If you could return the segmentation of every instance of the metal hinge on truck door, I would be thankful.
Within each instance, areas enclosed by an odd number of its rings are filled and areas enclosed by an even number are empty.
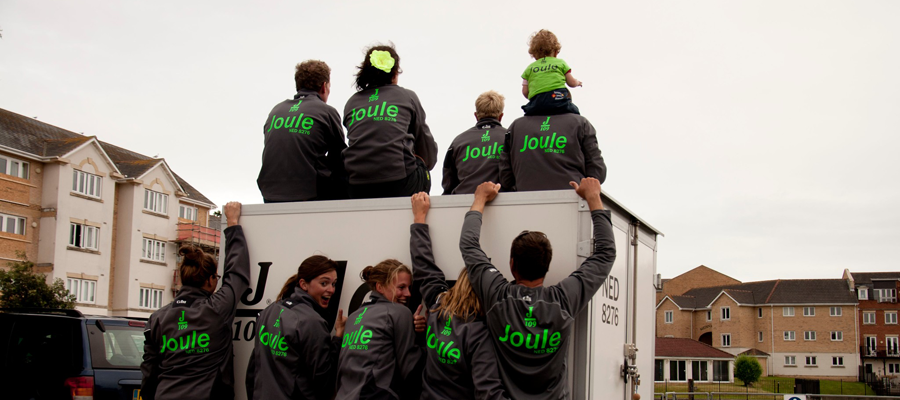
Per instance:
[[[586,257],[584,258],[590,257],[593,253],[593,249],[594,247],[593,242],[593,238],[588,240],[578,242],[577,247],[577,255],[581,257]]]

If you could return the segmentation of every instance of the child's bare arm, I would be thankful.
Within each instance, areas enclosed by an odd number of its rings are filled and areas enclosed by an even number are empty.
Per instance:
[[[528,86],[528,82],[527,80],[523,80],[522,85],[522,93],[525,98],[528,99],[529,90]]]
[[[582,82],[574,77],[571,72],[567,72],[565,76],[566,80],[566,84],[570,87],[580,87],[582,86]]]

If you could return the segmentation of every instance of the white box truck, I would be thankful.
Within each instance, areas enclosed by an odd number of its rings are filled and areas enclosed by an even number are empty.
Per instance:
[[[257,331],[255,320],[258,312],[273,302],[287,278],[294,274],[301,261],[314,254],[326,255],[339,263],[339,284],[325,319],[333,321],[339,307],[348,315],[358,307],[369,291],[358,275],[363,268],[387,258],[395,258],[410,266],[409,227],[413,220],[408,198],[244,205],[240,222],[246,235],[251,258],[251,287],[241,298],[234,324],[236,396],[245,399],[244,378],[249,357]],[[567,351],[572,399],[631,399],[634,393],[651,400],[653,393],[652,376],[655,330],[655,289],[657,238],[661,233],[604,193],[604,206],[611,211],[617,251],[616,261],[607,281],[583,312],[577,316],[574,341]],[[483,249],[505,276],[512,279],[509,267],[509,250],[512,239],[524,229],[547,233],[555,251],[545,283],[552,286],[576,269],[591,252],[592,226],[587,204],[572,191],[501,193],[485,210],[481,240]],[[436,261],[449,280],[453,280],[464,266],[458,246],[463,219],[473,200],[473,195],[433,196],[428,219]],[[645,385],[636,386],[638,373],[643,373]],[[411,299],[410,306],[414,310],[418,303]]]

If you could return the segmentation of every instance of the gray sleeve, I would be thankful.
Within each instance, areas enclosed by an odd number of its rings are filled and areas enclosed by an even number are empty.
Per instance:
[[[254,345],[249,359],[245,377],[245,388],[247,395],[247,400],[254,400],[254,395],[255,383],[257,372],[257,364],[256,355],[257,351]]]
[[[592,255],[586,259],[576,271],[552,288],[560,291],[563,297],[567,300],[564,306],[570,314],[575,315],[582,309],[601,286],[608,276],[616,257],[616,251],[609,210],[595,210],[590,213],[593,221],[594,241],[594,249]]]
[[[326,137],[327,159],[328,167],[334,176],[342,177],[346,175],[344,165],[342,152],[347,147],[343,128],[341,124],[341,120],[340,116],[335,109],[328,107],[327,114],[330,131],[326,133]]]
[[[499,170],[499,174],[501,187],[501,191],[506,192],[512,192],[516,191],[516,184],[511,165],[511,154],[510,152],[512,125],[505,135],[504,140],[504,145],[500,155]]]
[[[500,377],[497,362],[497,358],[493,342],[490,338],[488,329],[483,323],[474,322],[481,325],[478,329],[471,329],[472,335],[466,338],[466,355],[470,362],[470,369],[474,386],[476,399],[497,400],[503,400],[508,399]]]
[[[333,397],[338,366],[338,360],[341,338],[332,335],[324,320],[317,324],[308,324],[304,330],[310,335],[306,338],[304,352],[305,360],[302,360],[311,371],[311,382],[315,382],[315,395],[317,400],[329,400]]]
[[[157,318],[152,314],[144,332],[145,337],[143,359],[140,368],[142,373],[141,392],[141,398],[149,400],[154,400],[156,391],[159,381],[160,370],[159,341],[154,334],[158,328]]]
[[[221,288],[210,297],[210,303],[220,316],[233,319],[236,311],[236,306],[240,296],[248,289],[250,281],[249,263],[249,253],[246,241],[241,226],[237,225],[225,229],[226,243],[226,256]]]
[[[391,313],[393,321],[392,327],[394,336],[393,340],[396,360],[396,370],[399,372],[402,379],[406,379],[411,373],[417,369],[420,360],[422,356],[421,350],[415,343],[415,335],[413,318],[411,312],[407,309],[398,307],[396,312]]]
[[[425,307],[430,307],[435,304],[436,299],[439,294],[448,290],[448,286],[445,280],[445,276],[436,264],[434,259],[428,224],[413,223],[410,227],[410,250],[413,268],[413,276],[414,280],[420,283],[419,289],[425,303]]]
[[[482,214],[477,211],[469,211],[465,216],[460,239],[460,249],[474,292],[479,299],[486,313],[509,284],[500,272],[491,264],[490,260],[480,247],[480,232],[482,224]]]
[[[443,166],[443,171],[442,186],[444,190],[442,195],[450,195],[459,184],[459,180],[458,173],[453,155],[453,149],[452,147],[448,149],[445,155]]]
[[[601,184],[605,182],[607,171],[605,163],[598,145],[598,141],[596,135],[596,131],[592,124],[586,119],[584,119],[584,124],[582,128],[583,132],[581,147],[585,161],[585,176],[595,178],[599,180]]]
[[[437,162],[438,149],[436,143],[428,126],[425,121],[425,112],[416,94],[412,91],[408,91],[415,114],[411,122],[410,131],[414,136],[414,148],[415,154],[422,158],[426,166],[429,171],[433,169]]]

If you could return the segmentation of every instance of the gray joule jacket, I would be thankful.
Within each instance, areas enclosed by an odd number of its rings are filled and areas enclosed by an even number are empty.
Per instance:
[[[412,373],[423,356],[422,349],[415,345],[415,337],[413,315],[404,305],[392,302],[373,290],[368,300],[361,305],[359,309],[348,317],[341,345],[338,368],[336,399],[343,400],[399,398],[398,394],[410,379],[422,379]]]
[[[438,149],[431,132],[425,121],[425,113],[417,96],[414,92],[396,85],[386,85],[380,87],[363,90],[351,96],[346,103],[343,115],[343,123],[346,128],[349,145],[344,151],[345,167],[349,174],[350,184],[369,184],[395,181],[408,177],[416,168],[416,156],[420,156],[429,172],[436,164]]]
[[[460,240],[460,248],[473,288],[486,310],[487,321],[500,361],[500,374],[512,399],[568,399],[566,356],[575,317],[587,304],[606,279],[614,263],[616,252],[609,211],[597,210],[590,213],[593,221],[594,243],[593,254],[584,261],[580,267],[556,285],[532,288],[508,282],[492,264],[479,245],[482,213],[470,210],[466,215]]]
[[[503,191],[528,191],[568,189],[570,181],[578,182],[585,177],[597,178],[601,183],[605,181],[607,170],[598,145],[595,127],[585,118],[576,114],[561,114],[550,116],[526,116],[516,119],[509,127],[501,157],[500,170],[500,182]]]
[[[249,253],[241,225],[225,228],[226,246],[226,256],[221,288],[212,294],[195,287],[185,286],[178,292],[173,302],[163,307],[151,315],[145,334],[144,356],[141,366],[142,375],[141,396],[145,400],[162,399],[229,399],[234,397],[234,383],[232,326],[239,297],[249,286]]]
[[[334,394],[335,381],[341,338],[331,334],[331,329],[316,310],[318,306],[310,295],[298,286],[290,296],[266,307],[257,318],[258,331],[246,376],[248,396],[249,400],[330,400]]]
[[[499,176],[500,154],[503,149],[506,130],[496,118],[482,118],[476,125],[457,136],[451,144],[444,158],[442,186],[444,190],[443,194],[470,194],[474,192],[478,185],[486,181],[499,182]]]
[[[264,148],[262,156],[262,164],[257,181],[258,186],[264,199],[271,201],[304,201],[318,198],[317,181],[319,177],[345,179],[343,160],[341,153],[346,147],[340,116],[336,110],[321,100],[316,92],[307,90],[300,90],[293,99],[281,102],[272,109],[263,128],[264,136]]]
[[[436,312],[431,312],[427,319],[426,342],[426,358],[422,395],[421,400],[444,399],[450,400],[473,399],[503,400],[507,398],[498,371],[496,354],[483,318],[470,317],[466,319],[461,319],[454,316],[443,316]],[[413,264],[414,280],[420,283],[420,289],[424,302],[433,310],[438,306],[440,295],[449,289],[443,273],[435,263],[428,225],[424,224],[412,224],[410,228],[410,250]]]

